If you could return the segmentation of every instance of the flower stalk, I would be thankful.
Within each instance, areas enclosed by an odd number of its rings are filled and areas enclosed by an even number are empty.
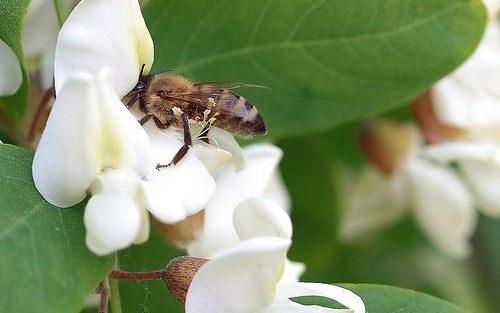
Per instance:
[[[64,23],[67,17],[67,13],[66,8],[64,4],[63,0],[53,0],[59,25],[62,26]]]

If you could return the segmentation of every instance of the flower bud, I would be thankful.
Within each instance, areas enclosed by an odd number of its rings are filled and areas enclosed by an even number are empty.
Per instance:
[[[424,138],[427,143],[438,143],[447,140],[456,138],[461,136],[465,131],[457,127],[450,126],[443,123],[439,120],[433,107],[432,100],[429,92],[426,92],[413,101],[411,108],[414,121],[418,126]]]
[[[162,223],[156,220],[155,219],[155,223],[162,236],[170,243],[176,247],[181,249],[185,249],[188,243],[195,239],[196,232],[202,229],[204,224],[204,210],[187,217],[183,220],[177,223],[172,224],[168,224]]]
[[[172,260],[166,267],[166,275],[162,277],[162,278],[173,297],[182,304],[185,304],[186,296],[192,280],[200,267],[208,261],[208,259],[184,256]]]
[[[361,123],[360,128],[359,140],[362,152],[366,158],[382,172],[389,175],[404,161],[409,154],[412,146],[412,136],[410,130],[401,125],[391,121],[381,120],[368,120]]]

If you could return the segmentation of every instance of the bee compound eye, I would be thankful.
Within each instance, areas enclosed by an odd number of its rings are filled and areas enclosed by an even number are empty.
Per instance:
[[[140,81],[138,81],[136,85],[132,91],[139,91],[139,92],[145,89],[146,88],[146,84],[144,82]]]

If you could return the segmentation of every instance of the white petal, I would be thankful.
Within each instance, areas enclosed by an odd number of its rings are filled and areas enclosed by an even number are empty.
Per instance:
[[[176,193],[176,189],[172,190],[168,188],[168,181],[164,184],[160,178],[158,182],[150,175],[147,179],[151,180],[143,182],[143,190],[145,197],[146,207],[148,211],[152,213],[155,217],[157,219],[163,223],[168,224],[173,224],[181,221],[187,217],[188,215]]]
[[[407,195],[402,177],[397,171],[392,177],[385,177],[373,167],[366,166],[355,181],[346,182],[351,174],[347,172],[339,172],[340,185],[342,189],[340,192],[342,199],[343,214],[340,226],[340,238],[346,241],[350,241],[394,223],[402,218],[406,211]]]
[[[474,193],[479,205],[479,209],[485,214],[491,217],[498,218],[500,217],[500,195],[499,191],[500,183],[500,165],[497,160],[480,161],[472,160],[463,160],[458,162],[459,166],[462,171],[464,178],[468,183]]]
[[[232,157],[231,153],[225,150],[216,147],[212,145],[209,145],[203,142],[196,142],[196,144],[191,148],[191,152],[201,161],[210,173],[214,173],[223,165],[230,161]]]
[[[481,210],[486,214],[493,217],[500,217],[500,198],[497,190],[500,182],[500,146],[491,143],[457,142],[450,142],[431,146],[427,149],[426,154],[434,159],[444,163],[455,161],[461,170],[464,178],[471,188],[475,196]]]
[[[483,127],[496,126],[500,121],[500,87],[500,60],[498,56],[500,52],[500,21],[497,20],[489,24],[481,42],[472,56],[454,72],[437,83],[431,93],[437,117],[446,124],[468,129]]]
[[[40,81],[41,87],[45,90],[47,90],[53,86],[54,82],[54,66],[55,50],[55,46],[53,50],[46,51],[46,52],[42,57],[40,65]]]
[[[217,127],[212,127],[209,132],[210,139],[211,143],[226,151],[231,152],[232,156],[231,162],[237,171],[241,170],[245,165],[245,157],[242,149],[238,143],[235,139],[233,135],[226,131]]]
[[[68,18],[60,31],[56,48],[55,61],[55,80],[56,94],[58,94],[65,80],[76,71],[86,71],[96,75],[102,67],[108,66],[113,69],[114,77],[114,89],[120,98],[127,94],[136,84],[142,64],[145,64],[144,73],[149,73],[153,60],[153,43],[142,16],[139,5],[138,0],[84,0],[77,5]]]
[[[306,312],[343,312],[364,313],[366,310],[363,300],[357,295],[350,290],[333,285],[314,283],[290,283],[278,285],[277,294],[277,300],[275,305],[265,313]],[[296,303],[287,299],[294,297],[299,297],[301,296],[320,296],[332,299],[346,306],[349,310],[338,310],[322,308],[315,306],[307,306]]]
[[[268,199],[255,197],[246,199],[237,206],[234,212],[233,219],[234,227],[241,241],[255,237],[264,236],[272,237],[273,236],[285,239],[291,239],[292,233],[292,224],[289,216],[278,204],[273,201]]]
[[[33,164],[33,176],[35,184],[38,190],[47,201],[59,207],[67,207],[75,204],[84,199],[87,189],[102,170],[102,161],[100,157],[103,148],[96,145],[95,138],[99,137],[100,130],[98,105],[96,101],[96,92],[91,75],[80,73],[69,78],[55,101],[34,157]]]
[[[194,214],[204,208],[212,196],[215,190],[215,181],[205,167],[192,153],[190,149],[184,157],[176,164],[159,170],[154,170],[149,173],[146,180],[157,185],[157,187],[164,191],[162,196],[157,192],[148,194],[157,199],[164,198],[169,200],[163,202],[160,207],[161,202],[151,198],[149,200],[151,204],[157,203],[149,209],[159,220],[168,223],[178,222],[186,216]],[[162,132],[150,127],[145,127],[148,133],[152,143],[153,157],[159,164],[169,164],[175,154],[183,144],[178,138],[179,134],[174,128],[170,128]],[[177,211],[171,211],[176,208],[181,208],[183,212]]]
[[[423,154],[439,162],[444,164],[455,161],[464,160],[488,161],[496,158],[500,160],[500,148],[498,145],[489,143],[463,142],[457,141],[459,142],[446,142],[427,146],[423,152]]]
[[[104,162],[103,166],[114,168],[128,167],[132,168],[142,177],[152,170],[153,160],[151,144],[148,135],[132,114],[126,108],[121,101],[112,90],[111,70],[107,67],[100,71],[96,80],[97,96],[100,114],[101,136],[95,139],[104,148]]]
[[[0,39],[0,96],[6,96],[14,94],[18,90],[21,85],[22,81],[22,73],[20,64],[18,59],[14,52],[10,48],[4,41]]]
[[[142,225],[145,221],[143,213],[143,204],[141,200],[140,185],[140,178],[132,171],[128,169],[122,170],[112,170],[105,172],[92,184],[91,189],[92,196],[87,204],[84,214],[84,223],[87,231],[86,240],[89,250],[99,255],[104,255],[127,247],[133,243],[144,241],[144,233],[147,226]]]
[[[498,0],[483,0],[482,2],[484,3],[487,9],[490,19],[497,18],[500,11],[500,1]]]
[[[252,239],[231,247],[218,257],[211,260],[203,265],[194,276],[187,294],[186,303],[186,313],[221,313],[225,312],[238,313],[252,313],[259,312],[271,304],[274,298],[275,287],[283,269],[283,264],[290,241],[272,237],[261,237]]]
[[[438,166],[422,160],[412,159],[407,164],[405,168],[414,208],[414,215],[425,232],[439,249],[451,256],[459,258],[467,256],[470,252],[469,240],[476,226],[476,215],[471,197],[465,185],[451,169]]]
[[[278,203],[286,212],[290,213],[291,205],[291,198],[285,184],[279,171],[280,170],[276,170],[273,174],[268,185],[268,187],[265,193],[265,197],[274,201]]]
[[[59,27],[54,4],[48,0],[33,0],[29,4],[23,26],[23,50],[26,57],[36,57],[41,55],[48,51],[53,50],[56,44]]]
[[[282,154],[281,150],[274,146],[266,144],[260,144],[247,147],[244,150],[245,157],[247,162],[245,168],[237,172],[233,166],[225,166],[216,175],[217,188],[205,211],[204,229],[198,238],[188,245],[188,253],[193,256],[210,257],[227,247],[239,241],[238,237],[234,229],[232,222],[234,210],[239,203],[248,198],[255,197],[260,197],[264,195],[272,176],[275,171]]]
[[[299,281],[301,275],[305,272],[306,268],[306,266],[304,263],[292,261],[288,259],[286,259],[285,264],[285,269],[282,277],[281,278],[279,283],[286,283],[295,282]]]

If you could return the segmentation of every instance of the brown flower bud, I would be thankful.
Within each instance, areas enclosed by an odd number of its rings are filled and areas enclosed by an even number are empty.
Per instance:
[[[389,175],[394,171],[409,154],[412,146],[412,136],[410,130],[401,125],[391,121],[381,120],[368,120],[361,123],[360,128],[359,140],[362,152],[366,158],[382,172]]]
[[[184,249],[187,243],[193,240],[196,232],[202,229],[204,224],[204,210],[188,217],[182,221],[174,224],[165,224],[158,221],[155,223],[160,232],[165,239],[177,248]]]
[[[166,275],[162,277],[162,278],[173,297],[182,304],[185,304],[187,292],[194,276],[200,267],[208,261],[208,259],[184,256],[172,260],[166,267]]]
[[[464,131],[460,128],[447,125],[439,120],[434,109],[431,97],[430,92],[426,92],[413,101],[412,106],[412,113],[414,121],[418,126],[424,138],[427,143],[437,143],[445,140],[454,139],[463,135]]]

